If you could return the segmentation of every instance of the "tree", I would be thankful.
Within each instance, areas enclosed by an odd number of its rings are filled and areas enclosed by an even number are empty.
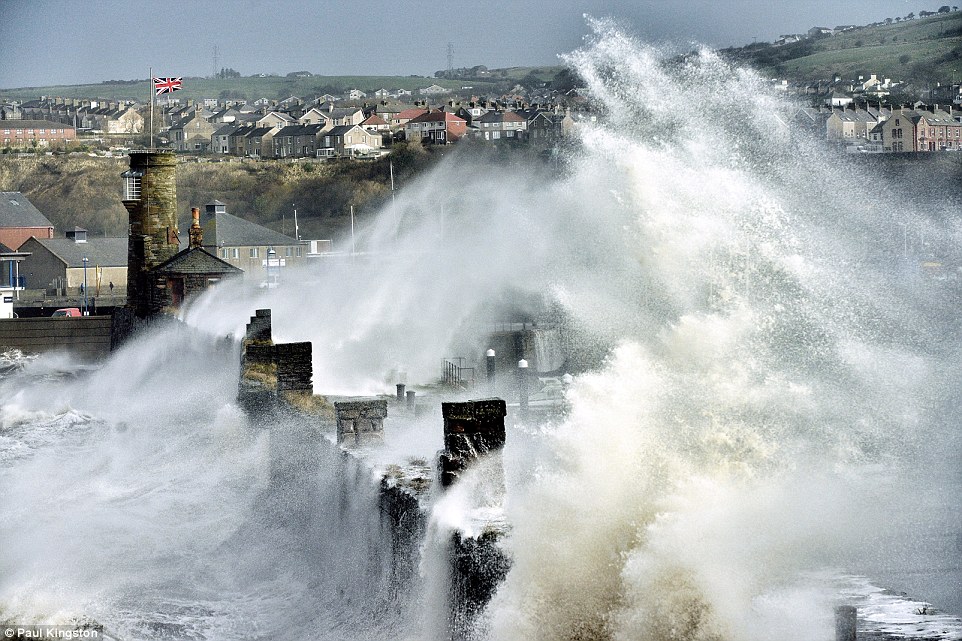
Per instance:
[[[900,55],[898,61],[903,65],[907,64],[911,60],[911,56],[908,53]]]
[[[950,12],[950,8],[948,5],[944,5],[938,8],[940,9],[936,12],[940,14],[944,13],[948,13]]]
[[[240,91],[234,90],[224,90],[219,93],[219,99],[223,101],[224,100],[246,100],[247,98],[246,94]]]

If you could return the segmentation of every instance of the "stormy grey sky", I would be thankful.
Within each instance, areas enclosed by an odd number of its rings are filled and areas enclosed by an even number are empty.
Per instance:
[[[743,45],[755,39],[768,42],[783,33],[802,32],[815,25],[863,24],[940,6],[938,0],[603,0],[504,0],[476,3],[405,0],[338,1],[326,0],[98,0],[87,2],[60,0],[0,0],[0,88],[82,83],[146,78],[150,67],[157,76],[205,76],[213,73],[213,46],[218,46],[218,67],[231,67],[244,74],[307,71],[324,75],[428,75],[447,66],[447,44],[452,43],[454,67],[482,64],[492,67],[558,64],[557,54],[577,48],[588,31],[582,14],[616,18],[645,40],[681,44],[699,42],[714,46]]]

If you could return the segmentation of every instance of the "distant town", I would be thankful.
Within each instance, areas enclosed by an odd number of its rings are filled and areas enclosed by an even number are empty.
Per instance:
[[[406,91],[377,90],[375,101],[363,102],[367,94],[354,88],[344,96],[323,95],[307,99],[295,95],[283,100],[242,100],[166,101],[156,109],[154,143],[145,141],[150,116],[140,103],[42,96],[34,101],[0,106],[2,153],[87,149],[120,150],[133,146],[165,148],[191,154],[261,159],[336,158],[372,159],[389,152],[391,145],[398,140],[418,141],[426,145],[450,145],[468,138],[489,143],[551,148],[563,142],[578,124],[596,120],[584,93],[576,89],[561,95],[530,96],[520,92],[508,96],[463,98],[434,84],[421,90],[418,98],[402,102]],[[774,86],[809,103],[798,107],[793,119],[794,126],[823,134],[828,141],[846,145],[850,151],[878,153],[962,151],[962,90],[958,84],[906,105],[886,104],[885,97],[900,81],[873,75],[851,79],[836,78],[800,86],[783,79]]]
[[[443,70],[417,88],[367,87],[317,95],[291,95],[283,98],[249,97],[238,91],[221,91],[217,97],[182,99],[172,90],[153,101],[41,95],[31,100],[0,102],[2,153],[73,151],[122,153],[131,148],[157,148],[209,158],[290,159],[371,159],[389,153],[393,143],[404,140],[430,145],[452,145],[468,139],[491,145],[524,146],[546,151],[564,143],[578,126],[596,120],[588,92],[571,73],[560,73],[550,80],[530,74],[505,90],[481,92],[475,87],[496,78],[504,79],[505,73],[479,66]],[[772,88],[793,98],[797,106],[789,118],[790,126],[811,132],[852,153],[912,153],[962,150],[962,84],[933,82],[924,62],[915,61],[901,78],[870,71],[849,76],[839,73],[815,81],[773,76]],[[931,22],[945,36],[944,14],[953,19],[959,8],[944,6],[935,11],[922,11],[864,26],[813,27],[803,34],[784,34],[773,43],[759,43],[720,53],[729,59],[770,65],[787,51],[803,54],[828,38],[848,39],[862,30],[876,34],[889,25]],[[222,67],[212,78],[241,81],[237,71]],[[878,37],[878,47],[886,45],[886,35],[860,36],[853,44],[860,48],[868,37]],[[313,76],[309,71],[288,73],[294,80]],[[904,65],[913,57],[904,53],[899,57]],[[961,46],[942,56],[955,56]]]

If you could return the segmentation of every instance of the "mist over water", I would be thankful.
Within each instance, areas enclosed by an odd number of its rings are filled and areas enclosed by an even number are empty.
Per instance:
[[[91,372],[50,355],[32,360],[0,380],[0,618],[54,622],[87,615],[133,638],[264,638],[284,633],[334,639],[443,637],[442,585],[430,535],[424,544],[420,578],[403,595],[379,593],[381,529],[363,468],[344,479],[321,435],[251,429],[235,405],[238,349],[223,338],[239,332],[255,308],[272,307],[275,341],[313,341],[316,393],[388,393],[399,379],[418,384],[436,379],[444,356],[483,354],[489,324],[546,309],[573,339],[569,363],[577,372],[566,420],[544,426],[511,425],[504,454],[510,573],[479,623],[478,639],[679,639],[694,640],[830,639],[840,573],[855,573],[960,613],[959,339],[956,204],[935,195],[922,206],[853,161],[833,156],[791,124],[793,109],[752,72],[730,67],[708,50],[673,62],[606,21],[594,21],[585,46],[564,59],[583,78],[600,115],[580,129],[580,149],[544,167],[453,152],[357,234],[358,255],[286,277],[280,288],[255,292],[226,282],[185,310],[184,320],[207,337],[172,326],[153,330]],[[404,425],[387,421],[389,459],[430,455],[441,446],[441,421]],[[439,500],[431,527],[465,526],[470,491]],[[297,454],[281,476],[269,461],[284,444]],[[951,266],[929,274],[919,264],[934,257]]]

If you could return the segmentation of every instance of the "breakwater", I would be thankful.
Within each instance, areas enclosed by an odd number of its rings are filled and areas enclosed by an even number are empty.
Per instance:
[[[503,514],[504,472],[500,458],[506,439],[507,404],[501,397],[440,403],[443,446],[434,460],[411,458],[387,463],[376,455],[385,446],[385,422],[391,418],[402,425],[416,419],[411,393],[399,384],[396,396],[338,398],[332,402],[312,393],[311,343],[276,344],[271,338],[271,310],[258,310],[248,323],[242,354],[238,402],[248,413],[254,427],[268,429],[271,437],[271,474],[273,487],[284,488],[295,478],[294,469],[327,467],[326,475],[338,480],[326,485],[339,514],[334,537],[348,548],[366,550],[350,559],[352,578],[343,585],[341,606],[350,608],[349,599],[365,599],[378,613],[392,613],[400,620],[426,615],[409,611],[412,606],[426,609],[432,635],[443,629],[443,637],[458,641],[485,638],[484,612],[511,569],[512,561],[503,544],[511,529]],[[842,585],[840,606],[836,608],[835,640],[870,638],[883,641],[906,638],[962,639],[962,623],[925,604],[887,593],[866,584],[855,590]],[[434,512],[449,492],[456,492],[461,482],[485,497],[465,519],[469,527],[444,525]],[[920,634],[906,636],[905,613]],[[553,414],[530,414],[535,423]]]
[[[438,530],[432,523],[430,501],[483,458],[488,466],[499,467],[498,457],[505,441],[506,401],[495,398],[442,404],[444,449],[439,453],[436,466],[423,459],[409,459],[385,465],[374,462],[369,450],[384,443],[384,421],[393,410],[403,418],[414,418],[413,392],[382,398],[349,398],[330,403],[312,393],[311,343],[273,343],[270,310],[258,310],[248,323],[241,353],[241,371],[238,400],[255,426],[268,429],[287,424],[286,433],[272,434],[271,475],[276,485],[291,479],[291,468],[322,464],[318,461],[304,461],[305,439],[314,440],[313,446],[331,451],[322,458],[336,469],[341,506],[352,504],[352,493],[376,492],[377,525],[367,531],[342,532],[344,538],[371,536],[379,542],[356,571],[366,578],[367,591],[378,598],[380,609],[399,610],[404,596],[420,579],[420,567],[428,565],[441,575],[427,579],[445,588],[433,592],[435,610],[441,612],[451,639],[468,639],[476,628],[478,617],[509,569],[509,561],[499,542],[505,530],[499,521],[476,532]],[[427,562],[422,556],[427,548],[434,558]],[[434,535],[433,547],[424,541]]]
[[[113,319],[109,316],[87,316],[73,318],[65,317],[51,318],[21,318],[0,320],[0,346],[19,350],[29,353],[37,353],[53,351],[64,351],[77,358],[88,360],[94,360],[106,357],[111,349],[113,329]]]

